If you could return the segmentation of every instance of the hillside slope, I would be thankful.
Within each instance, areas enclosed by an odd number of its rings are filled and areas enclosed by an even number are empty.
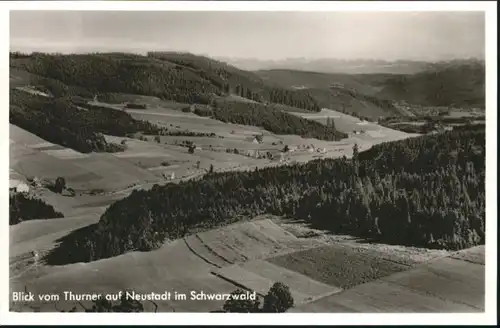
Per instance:
[[[450,65],[439,69],[406,76],[396,76],[386,81],[385,85],[377,95],[380,97],[397,100],[404,100],[410,103],[432,106],[475,107],[485,108],[485,67],[483,63],[473,63],[458,65]]]
[[[357,75],[341,74],[330,74],[315,72],[298,71],[288,70],[263,70],[255,72],[269,83],[279,86],[295,89],[306,90],[317,102],[321,108],[327,108],[335,110],[355,116],[367,119],[377,119],[380,117],[405,115],[391,103],[393,101],[377,96],[384,86],[386,81],[394,76],[387,74],[361,74]]]
[[[38,83],[43,85],[44,89],[52,94],[70,92],[83,96],[106,93],[125,93],[152,96],[184,103],[194,103],[209,104],[213,96],[225,96],[233,94],[256,101],[277,103],[319,112],[319,107],[307,92],[292,90],[270,86],[252,72],[246,72],[206,57],[182,53],[161,53],[151,53],[146,56],[122,53],[105,53],[64,55],[35,53],[30,55],[11,53],[10,68],[30,73],[35,76],[40,77]],[[67,85],[67,90],[62,90],[54,81]]]
[[[484,166],[485,132],[465,129],[378,145],[358,155],[355,148],[353,159],[320,160],[301,165],[262,169],[253,171],[209,174],[200,180],[155,187],[149,191],[136,191],[126,198],[111,205],[103,215],[94,231],[74,236],[61,245],[59,252],[73,254],[75,261],[89,261],[116,256],[134,250],[146,251],[160,247],[166,238],[180,238],[195,230],[208,229],[263,214],[283,215],[302,219],[316,226],[337,233],[345,233],[386,243],[436,248],[459,249],[484,243],[485,229],[484,200]]]
[[[413,74],[333,74],[280,69],[256,71],[256,74],[269,83],[288,88],[299,88],[309,92],[321,107],[325,107],[354,114],[370,117],[404,114],[388,103],[392,101],[404,101],[408,103],[429,106],[484,107],[485,87],[485,67],[483,62],[471,60],[472,61],[455,61],[432,64],[424,71]]]
[[[292,88],[323,89],[335,86],[342,86],[348,89],[355,90],[360,93],[367,95],[374,95],[381,90],[385,81],[395,75],[389,74],[354,74],[330,73],[307,71],[301,71],[289,69],[274,69],[270,70],[261,70],[254,72],[265,81],[283,87]]]

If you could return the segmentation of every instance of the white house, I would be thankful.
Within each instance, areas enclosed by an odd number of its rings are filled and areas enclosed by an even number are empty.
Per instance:
[[[19,180],[10,180],[9,186],[9,190],[14,191],[20,193],[28,193],[30,189],[28,185],[25,183]]]
[[[42,182],[41,181],[38,177],[34,177],[32,183],[33,186],[36,187],[40,187],[42,186]]]
[[[175,178],[175,173],[173,172],[169,173],[163,173],[163,177],[168,180],[174,180]]]

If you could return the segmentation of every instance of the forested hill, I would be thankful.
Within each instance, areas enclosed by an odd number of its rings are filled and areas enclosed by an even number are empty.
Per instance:
[[[208,229],[266,213],[304,219],[310,222],[316,227],[376,240],[385,243],[452,249],[459,249],[485,243],[485,133],[483,128],[461,127],[459,130],[377,145],[368,151],[358,154],[355,148],[353,159],[317,160],[305,164],[255,170],[250,172],[230,172],[209,174],[200,180],[154,187],[151,191],[134,191],[130,196],[111,205],[103,215],[96,226],[67,238],[51,256],[52,261],[90,261],[114,256],[133,250],[150,250],[160,246],[166,238],[179,238],[196,229]]]
[[[280,70],[263,70],[254,72],[267,82],[278,86],[298,89],[306,91],[315,99],[322,108],[327,108],[335,110],[364,119],[377,119],[381,117],[406,115],[394,106],[391,98],[379,97],[377,94],[386,81],[394,76],[390,74],[359,74],[355,75],[343,74],[332,74],[317,72],[299,71],[282,69]]]
[[[62,218],[63,214],[55,210],[53,206],[46,203],[43,200],[25,195],[21,193],[11,193],[9,197],[9,224],[14,225],[25,221],[43,219]]]
[[[70,55],[33,53],[28,55],[17,53],[10,53],[10,68],[34,74],[43,90],[52,94],[71,93],[86,97],[104,93],[125,93],[152,96],[184,103],[196,103],[207,104],[216,96],[223,96],[233,94],[259,102],[277,103],[312,111],[320,111],[319,105],[307,92],[268,85],[254,73],[243,71],[231,66],[205,57],[182,53],[166,53],[150,53],[146,56],[122,53],[72,54]]]
[[[164,132],[165,128],[161,128],[146,121],[136,120],[127,113],[109,108],[89,105],[84,102],[78,105],[73,101],[63,98],[53,98],[34,95],[15,89],[10,89],[9,122],[50,142],[70,148],[83,153],[96,152],[116,152],[125,150],[123,146],[107,142],[102,134],[106,134],[123,137],[138,132],[157,134]]]
[[[412,75],[399,75],[387,80],[384,84],[384,86],[377,96],[398,100],[404,100],[410,103],[431,106],[477,107],[484,108],[485,104],[485,66],[483,62],[472,62],[468,63],[444,66],[431,71],[426,71]]]
[[[357,116],[375,117],[386,116],[399,116],[404,113],[399,112],[396,107],[392,105],[392,101],[405,101],[410,104],[429,106],[476,107],[484,108],[485,102],[485,66],[484,62],[476,60],[456,61],[437,63],[429,66],[426,70],[413,74],[337,74],[317,72],[298,71],[287,69],[264,70],[255,72],[265,81],[282,87],[297,88],[308,91],[321,107],[330,108]]]

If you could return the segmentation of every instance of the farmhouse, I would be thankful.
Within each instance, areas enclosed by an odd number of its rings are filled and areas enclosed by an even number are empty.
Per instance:
[[[10,180],[9,186],[9,190],[12,191],[14,191],[20,193],[28,193],[30,189],[28,185],[25,183],[19,180]]]
[[[40,187],[42,186],[42,182],[41,181],[38,177],[34,177],[32,183],[33,186],[36,187]]]
[[[260,143],[257,138],[258,137],[253,136],[251,137],[249,137],[245,138],[246,141],[251,142],[255,144],[260,144]]]
[[[246,154],[246,156],[254,158],[258,158],[259,154],[260,153],[256,150],[247,150],[245,154]]]
[[[165,179],[170,180],[174,180],[175,178],[175,172],[172,172],[168,173],[164,173],[162,174]]]

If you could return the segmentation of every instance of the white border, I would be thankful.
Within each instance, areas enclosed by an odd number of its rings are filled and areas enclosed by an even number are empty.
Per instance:
[[[198,11],[277,11],[456,11],[486,11],[486,81],[487,133],[486,224],[486,310],[484,314],[301,314],[263,314],[259,315],[170,313],[146,314],[28,313],[8,313],[8,239],[8,205],[7,188],[1,188],[1,205],[4,210],[4,227],[0,230],[2,246],[0,250],[1,260],[0,319],[2,324],[45,324],[49,325],[64,324],[146,324],[208,324],[225,325],[232,324],[299,325],[322,324],[333,325],[392,324],[396,325],[409,324],[435,324],[468,325],[496,324],[497,256],[497,207],[496,187],[497,149],[497,93],[497,9],[496,2],[433,2],[376,2],[372,1],[364,2],[253,2],[247,1],[233,2],[164,2],[68,1],[40,2],[0,2],[0,24],[2,50],[0,54],[1,75],[0,88],[2,107],[1,113],[4,126],[0,131],[2,135],[0,142],[5,159],[9,158],[8,129],[8,62],[9,40],[9,10],[123,10],[146,11],[169,10]],[[1,165],[2,179],[7,186],[8,180],[8,161],[2,160]]]

